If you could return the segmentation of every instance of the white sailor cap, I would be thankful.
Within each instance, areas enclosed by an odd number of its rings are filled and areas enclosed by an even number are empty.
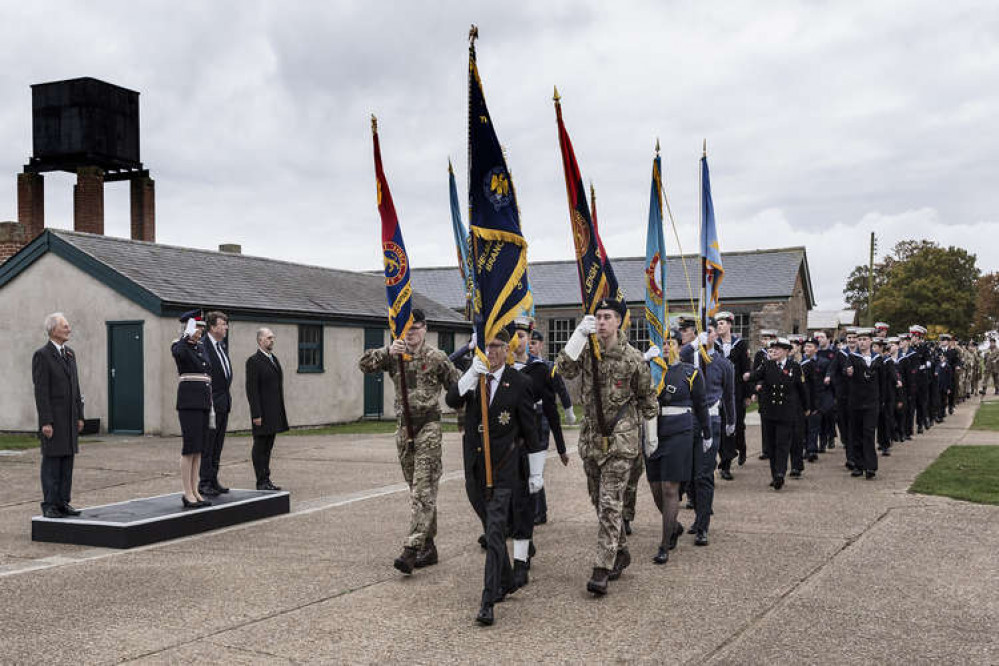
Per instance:
[[[763,329],[759,332],[761,337],[769,337],[776,338],[778,335],[778,331],[775,329]]]
[[[879,329],[888,330],[890,327],[888,323],[882,322],[876,322],[874,326],[875,329]]]
[[[874,329],[865,327],[863,328],[858,328],[855,333],[859,337],[873,337]]]
[[[778,337],[773,342],[771,346],[778,347],[788,350],[792,350],[792,343],[785,337]]]

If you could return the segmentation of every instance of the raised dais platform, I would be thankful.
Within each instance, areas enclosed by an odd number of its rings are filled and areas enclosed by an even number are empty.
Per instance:
[[[32,518],[32,540],[125,549],[195,534],[290,512],[290,493],[286,491],[266,491],[231,489],[229,493],[211,499],[213,506],[196,509],[183,509],[181,492],[82,509],[79,516],[55,519],[38,516]]]

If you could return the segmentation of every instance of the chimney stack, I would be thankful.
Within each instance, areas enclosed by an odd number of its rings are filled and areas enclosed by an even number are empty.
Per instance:
[[[237,254],[241,254],[241,244],[236,244],[228,243],[226,244],[220,244],[218,247],[219,252],[224,253]]]

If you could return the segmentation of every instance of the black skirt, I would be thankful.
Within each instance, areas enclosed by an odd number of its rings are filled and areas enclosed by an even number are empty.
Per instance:
[[[209,433],[209,410],[197,410],[183,409],[178,411],[183,440],[182,455],[201,454],[205,447]]]
[[[694,438],[692,430],[685,430],[659,439],[658,446],[651,456],[646,458],[646,474],[650,483],[659,482],[681,482],[690,481],[693,464]]]

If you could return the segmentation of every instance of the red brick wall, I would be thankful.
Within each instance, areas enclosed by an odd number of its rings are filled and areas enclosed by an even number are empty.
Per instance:
[[[131,228],[131,239],[136,240],[155,242],[155,183],[150,177],[140,177],[130,180]]]
[[[19,173],[17,179],[17,198],[18,220],[23,227],[28,239],[32,239],[44,230],[44,178],[42,174],[30,173]]]
[[[98,167],[82,167],[77,170],[77,183],[74,187],[74,229],[77,231],[104,235],[104,172]]]
[[[17,252],[30,240],[24,226],[21,223],[10,221],[0,222],[0,264],[4,263],[7,259]]]

